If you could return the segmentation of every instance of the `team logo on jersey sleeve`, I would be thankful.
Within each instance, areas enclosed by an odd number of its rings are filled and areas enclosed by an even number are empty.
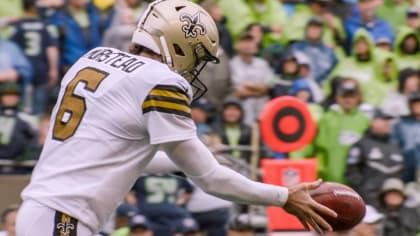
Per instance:
[[[161,112],[166,113],[178,115],[190,118],[191,117],[190,100],[186,92],[178,87],[171,85],[158,85],[152,89],[146,98],[142,106],[143,114],[153,111]]]
[[[56,212],[55,217],[55,219],[54,236],[77,236],[77,220],[70,216],[60,212]]]
[[[198,11],[196,14],[192,15],[185,13],[180,15],[180,20],[184,23],[182,27],[182,31],[185,33],[185,37],[187,38],[191,37],[196,38],[197,34],[204,35],[205,35],[206,31],[205,27],[204,26],[200,21],[200,14]]]

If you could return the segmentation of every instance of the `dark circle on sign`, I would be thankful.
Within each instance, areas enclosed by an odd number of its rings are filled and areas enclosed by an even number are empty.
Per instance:
[[[305,128],[305,120],[303,116],[299,111],[292,107],[284,107],[276,114],[273,120],[273,129],[276,136],[281,140],[285,142],[295,142],[301,138],[303,136]],[[296,132],[292,134],[287,134],[282,131],[278,125],[280,121],[283,117],[287,117],[288,116],[294,116],[298,121],[298,128]]]

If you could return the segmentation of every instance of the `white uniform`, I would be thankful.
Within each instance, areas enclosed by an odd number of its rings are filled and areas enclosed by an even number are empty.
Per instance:
[[[74,217],[94,231],[99,229],[133,185],[143,169],[154,155],[160,143],[175,141],[186,140],[196,136],[195,126],[190,117],[191,88],[188,82],[179,75],[171,71],[167,65],[144,57],[136,56],[111,48],[100,47],[93,49],[76,62],[63,78],[57,103],[52,114],[50,130],[39,161],[35,169],[30,183],[22,193],[22,198],[26,201],[33,201]]]

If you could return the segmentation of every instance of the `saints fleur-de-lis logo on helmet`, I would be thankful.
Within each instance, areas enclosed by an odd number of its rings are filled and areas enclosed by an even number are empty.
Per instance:
[[[204,26],[200,21],[200,14],[199,12],[195,13],[197,14],[191,15],[187,13],[184,13],[180,15],[180,21],[184,23],[182,27],[182,31],[185,33],[185,37],[187,38],[191,37],[196,38],[197,34],[204,35],[206,34],[206,30]]]

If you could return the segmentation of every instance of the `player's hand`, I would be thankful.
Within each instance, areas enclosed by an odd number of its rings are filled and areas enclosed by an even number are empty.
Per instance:
[[[329,223],[322,218],[319,213],[333,217],[337,217],[337,214],[332,210],[323,205],[316,202],[310,195],[309,191],[317,188],[323,181],[319,180],[314,182],[308,183],[302,183],[295,186],[289,187],[289,194],[288,199],[286,203],[283,208],[289,213],[295,215],[301,222],[306,229],[309,230],[309,225],[311,225],[317,232],[322,234],[325,231],[331,231],[333,230]]]

